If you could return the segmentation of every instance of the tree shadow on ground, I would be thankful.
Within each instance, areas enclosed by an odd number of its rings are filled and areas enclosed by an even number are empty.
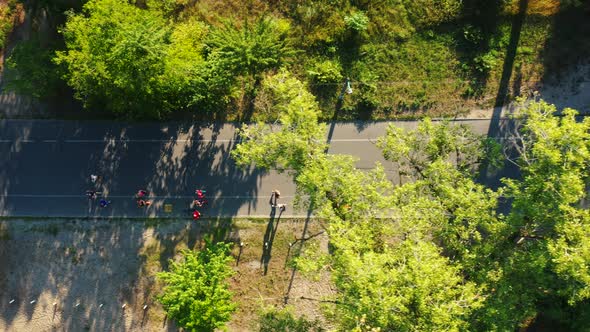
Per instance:
[[[222,211],[228,215],[236,214],[243,204],[256,204],[257,184],[261,171],[240,171],[228,155],[235,142],[235,128],[230,125],[161,124],[153,123],[131,124],[106,122],[76,123],[57,121],[0,121],[0,138],[8,140],[0,143],[0,210],[2,214],[39,215],[85,215],[89,206],[83,192],[91,186],[89,174],[99,174],[102,178],[96,188],[114,203],[103,211],[94,206],[88,219],[74,219],[49,225],[42,223],[22,223],[17,227],[26,228],[9,243],[0,243],[0,286],[8,285],[0,298],[0,325],[12,329],[41,320],[74,331],[87,329],[104,331],[138,329],[155,313],[150,309],[144,314],[143,305],[154,305],[154,295],[137,285],[151,289],[155,282],[152,271],[142,270],[143,263],[164,268],[179,246],[198,247],[205,235],[212,241],[237,237],[229,229],[225,219],[207,219],[195,224],[183,209],[192,199],[195,187],[206,188],[210,206],[202,212],[204,216]],[[174,212],[188,221],[169,225],[157,219],[149,220],[157,226],[145,230],[143,222],[108,219],[94,219],[94,215],[131,216],[151,215],[168,202],[174,205]],[[133,196],[139,188],[148,189],[157,203],[148,210],[137,210]],[[157,242],[161,249],[154,261],[150,261],[150,255],[144,256],[148,246],[147,239]],[[55,241],[42,240],[34,235],[39,232],[55,234]],[[21,259],[22,254],[33,255],[37,260]],[[53,313],[52,299],[56,299],[56,309]],[[76,227],[83,229],[64,232]]]
[[[483,1],[477,0],[468,0],[463,1],[461,17],[463,18],[462,24],[463,28],[456,31],[459,35],[455,38],[459,41],[463,41],[456,44],[457,50],[462,63],[466,63],[468,68],[466,71],[470,81],[470,93],[466,94],[466,97],[479,94],[484,90],[489,78],[489,71],[485,70],[478,62],[485,54],[491,50],[491,40],[497,32],[501,19],[501,12],[504,1],[500,0]]]
[[[520,0],[518,14],[513,16],[509,43],[506,50],[506,54],[503,66],[502,74],[494,105],[495,105],[488,130],[488,137],[496,139],[499,143],[503,145],[505,152],[509,154],[513,152],[512,141],[506,138],[511,137],[516,129],[513,122],[506,119],[502,119],[505,109],[503,105],[506,101],[508,91],[518,46],[523,23],[527,13],[528,0]],[[501,169],[491,169],[486,161],[481,165],[479,178],[480,182],[485,183],[494,189],[498,188],[501,184],[500,179],[511,174],[518,174],[518,168],[510,162],[506,161]],[[507,113],[510,112],[510,107]]]
[[[169,261],[183,248],[203,248],[205,241],[239,241],[239,237],[230,220],[224,219],[203,220],[197,223],[190,221],[150,221],[146,222],[125,220],[82,220],[69,219],[48,221],[14,220],[5,223],[9,237],[0,242],[0,284],[4,290],[0,300],[0,327],[6,330],[29,329],[33,326],[68,330],[119,331],[137,330],[143,328],[176,331],[174,324],[166,321],[156,299],[158,287],[155,274],[166,268]]]
[[[541,80],[542,85],[539,91],[539,96],[546,101],[557,106],[558,110],[568,107],[574,108],[586,113],[590,111],[590,94],[587,87],[590,83],[590,36],[590,2],[586,1],[577,6],[566,6],[562,4],[560,11],[552,17],[552,23],[551,34],[548,39],[542,53],[544,69],[544,74]]]
[[[85,191],[94,187],[112,202],[108,209],[92,208],[91,215],[102,216],[124,216],[141,217],[161,213],[165,204],[171,204],[173,209],[169,216],[189,216],[185,209],[192,200],[195,188],[206,189],[209,200],[208,211],[213,215],[234,215],[245,204],[256,208],[257,183],[264,172],[255,169],[243,170],[237,167],[229,153],[236,143],[235,127],[230,124],[223,125],[171,124],[146,123],[136,124],[105,122],[25,121],[4,121],[0,123],[1,138],[7,140],[0,143],[0,151],[4,157],[0,162],[0,210],[4,215],[75,216],[86,215],[88,203],[84,197]],[[147,189],[155,204],[148,209],[141,210],[136,207],[135,194],[140,189]],[[89,174],[97,174],[102,178],[98,184],[90,183]],[[36,195],[44,196],[43,206],[36,204]]]

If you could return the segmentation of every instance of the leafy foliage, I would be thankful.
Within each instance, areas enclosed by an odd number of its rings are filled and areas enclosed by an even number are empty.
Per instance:
[[[556,290],[572,303],[590,298],[590,238],[587,230],[590,223],[590,216],[588,210],[577,207],[586,195],[586,185],[588,181],[588,165],[590,158],[590,119],[585,119],[581,122],[576,121],[576,111],[569,109],[565,109],[561,118],[554,117],[555,107],[542,102],[534,102],[521,113],[525,120],[521,132],[519,163],[524,175],[523,182],[506,181],[514,198],[511,222],[525,239],[538,240],[546,243],[551,268],[565,283]]]
[[[349,156],[325,155],[323,149],[307,147],[304,151],[305,159],[293,158],[288,149],[279,154],[261,154],[259,149],[271,145],[260,139],[251,139],[251,132],[244,132],[241,136],[248,140],[238,146],[234,154],[240,164],[246,165],[253,161],[266,167],[286,164],[284,157],[293,165],[295,179],[300,192],[326,223],[332,254],[321,258],[329,265],[332,272],[333,280],[339,291],[336,297],[335,318],[343,330],[359,328],[359,317],[363,317],[373,327],[385,330],[457,330],[467,327],[470,313],[482,303],[475,283],[464,281],[461,274],[461,266],[443,255],[443,250],[434,243],[427,241],[432,228],[428,222],[438,214],[417,215],[413,209],[403,210],[392,204],[395,200],[393,187],[380,166],[369,172],[358,171],[354,165],[355,160]],[[310,108],[305,112],[292,113],[289,123],[281,127],[278,135],[289,137],[298,131],[301,136],[312,136],[316,129],[300,132],[302,128],[291,123],[308,123],[308,117],[318,113],[317,109]],[[301,266],[312,266],[303,262],[304,257],[298,257],[297,264]],[[283,107],[290,107],[289,98],[279,103]],[[298,95],[306,95],[300,85]],[[275,134],[260,133],[264,138]],[[243,158],[251,153],[255,158]],[[386,217],[397,217],[394,222]],[[306,128],[318,128],[310,125]],[[441,210],[438,215],[444,217]],[[310,258],[317,261],[317,257]]]
[[[53,54],[52,48],[42,48],[41,41],[37,38],[33,38],[26,42],[22,42],[15,46],[7,60],[6,63],[8,69],[5,73],[7,82],[6,87],[19,93],[31,95],[36,98],[45,98],[50,97],[56,94],[56,89],[63,85],[59,76],[59,68],[52,62]]]
[[[162,294],[158,299],[162,304],[170,317],[177,321],[179,326],[192,331],[212,331],[223,326],[231,317],[231,313],[235,311],[236,305],[232,300],[232,295],[226,280],[234,273],[229,264],[233,259],[229,255],[229,244],[220,243],[216,244],[210,244],[203,250],[197,253],[189,250],[182,251],[182,262],[170,261],[170,271],[157,273],[158,278],[164,282],[165,286]]]
[[[526,324],[542,313],[544,303],[552,303],[550,311],[555,320],[571,327],[587,324],[587,317],[562,319],[589,297],[589,263],[590,233],[581,230],[589,225],[588,211],[578,206],[586,195],[589,137],[590,121],[577,122],[575,118],[576,112],[568,109],[563,111],[563,117],[554,117],[555,107],[541,101],[523,105],[522,113],[518,114],[521,124],[516,132],[518,140],[515,147],[519,152],[518,164],[523,174],[522,180],[506,180],[506,193],[512,200],[512,207],[507,219],[510,232],[506,237],[506,243],[498,248],[499,265],[490,281],[494,288],[478,316],[479,328],[503,330]]]
[[[307,71],[307,74],[313,83],[340,83],[343,77],[341,73],[342,71],[341,65],[337,62],[330,60],[317,60],[312,63]]]
[[[360,11],[352,13],[350,16],[345,16],[344,19],[346,26],[351,29],[355,31],[360,32],[366,30],[368,27],[369,22],[369,18],[361,11]]]
[[[385,159],[393,161],[400,164],[402,174],[407,175],[424,177],[424,172],[435,160],[452,161],[461,172],[466,173],[472,172],[483,160],[490,160],[492,165],[498,167],[501,160],[500,153],[500,146],[491,139],[476,135],[466,125],[453,125],[448,120],[437,124],[427,118],[420,122],[417,129],[408,132],[394,125],[388,125],[386,136],[379,139],[378,145],[383,151]]]
[[[16,20],[16,16],[19,10],[22,10],[22,5],[16,0],[7,0],[0,3],[0,50],[5,48],[8,35],[12,30],[14,26]]]
[[[322,153],[325,147],[324,138],[325,126],[318,122],[318,106],[312,94],[305,90],[302,83],[285,71],[282,71],[265,82],[270,94],[272,108],[278,112],[280,127],[262,123],[251,125],[243,125],[239,133],[243,141],[231,152],[238,165],[248,165],[253,163],[262,168],[272,168],[282,171],[288,170],[297,173],[302,169],[309,158]]]
[[[263,155],[262,148],[270,143],[261,138],[251,139],[253,133],[245,132],[247,141],[238,145],[235,156],[243,166],[253,162],[269,167],[291,164],[299,193],[298,204],[312,206],[322,221],[330,240],[330,255],[310,250],[295,259],[297,266],[309,272],[328,266],[337,290],[331,314],[342,330],[510,330],[528,325],[544,310],[565,327],[584,326],[587,317],[564,319],[585,307],[588,296],[590,237],[587,231],[589,213],[578,206],[586,194],[590,139],[590,121],[577,122],[573,111],[565,110],[561,118],[553,117],[554,108],[542,102],[534,102],[525,106],[517,132],[522,180],[505,180],[507,186],[495,192],[474,181],[474,169],[487,158],[498,158],[499,146],[473,134],[467,128],[444,122],[435,124],[426,118],[415,130],[405,131],[392,126],[378,144],[384,151],[385,157],[408,170],[415,180],[395,188],[380,165],[367,172],[355,169],[355,158],[343,155],[325,155],[322,149],[300,149],[296,159],[290,152]],[[318,110],[311,107],[304,111],[293,113],[287,124],[271,135],[291,138],[295,131],[306,137],[313,132],[291,124],[306,122],[309,128],[317,128],[298,116],[314,117]],[[501,196],[512,197],[512,208],[507,216],[497,213]],[[289,107],[290,99],[277,101],[277,107]],[[303,86],[292,84],[303,95]]]
[[[266,332],[283,331],[288,332],[317,332],[326,331],[321,326],[320,322],[316,320],[312,321],[307,320],[303,317],[297,318],[293,317],[292,309],[288,308],[280,310],[271,308],[263,311],[260,316],[260,322],[259,320],[260,327],[259,332]]]
[[[167,46],[170,30],[163,18],[158,12],[140,9],[121,0],[93,0],[85,4],[83,15],[70,12],[65,26],[62,30],[68,50],[57,53],[56,62],[67,67],[66,80],[75,89],[77,98],[83,101],[87,107],[104,107],[117,113],[132,117],[159,117],[165,110],[161,102],[157,77],[163,73],[165,68],[162,60],[167,52]]]
[[[230,21],[225,21],[223,26],[212,31],[207,40],[207,46],[211,57],[217,59],[223,69],[238,75],[258,75],[269,69],[275,69],[280,67],[294,54],[294,50],[290,46],[287,33],[289,28],[288,23],[271,19],[267,17],[262,17],[252,25],[247,19],[240,28]]]

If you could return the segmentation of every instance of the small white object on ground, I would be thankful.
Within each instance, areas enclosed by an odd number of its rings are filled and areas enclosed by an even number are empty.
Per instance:
[[[143,307],[143,310],[146,310],[148,306],[146,303]]]
[[[103,307],[103,303],[102,302],[99,306],[99,308],[102,308]]]
[[[30,304],[32,304],[36,303],[36,300],[32,300],[31,302],[30,300]]]
[[[125,309],[127,305],[128,304],[123,304],[122,307],[122,309]]]
[[[15,302],[15,299],[11,299],[13,300],[9,301],[9,304],[11,304]]]

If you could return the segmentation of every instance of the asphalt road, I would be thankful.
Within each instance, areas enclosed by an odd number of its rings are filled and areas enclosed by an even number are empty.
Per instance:
[[[80,217],[93,216],[136,217],[147,216],[156,217],[183,216],[190,217],[188,206],[197,187],[206,190],[210,205],[202,210],[204,216],[230,217],[235,216],[268,217],[270,211],[269,200],[271,191],[275,188],[281,190],[281,202],[288,205],[283,217],[303,217],[308,212],[293,210],[292,201],[296,189],[288,174],[254,169],[244,170],[238,169],[229,154],[235,143],[235,126],[231,124],[209,125],[178,123],[153,123],[85,122],[42,120],[2,120],[0,124],[0,216],[43,216]],[[388,122],[370,123],[346,123],[328,124],[327,136],[330,142],[329,153],[349,154],[358,158],[357,168],[372,169],[377,161],[382,163],[392,181],[399,183],[397,168],[392,163],[385,161],[375,143],[377,138],[384,135]],[[98,201],[90,201],[85,195],[86,190],[95,187],[90,180],[90,174],[97,174],[101,176],[96,188],[113,203],[107,208],[99,208]],[[505,127],[496,123],[490,127],[492,119],[461,120],[479,134],[488,134],[491,128]],[[148,208],[138,208],[134,196],[139,189],[148,189],[153,204]],[[414,128],[417,123],[412,121],[394,122],[398,127]],[[502,135],[496,128],[490,135]],[[495,182],[496,175],[491,177],[490,183]]]

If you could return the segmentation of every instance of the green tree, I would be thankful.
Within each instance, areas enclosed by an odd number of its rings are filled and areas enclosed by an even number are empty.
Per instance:
[[[67,47],[66,51],[58,52],[55,61],[66,68],[66,80],[75,91],[75,96],[82,101],[86,107],[103,108],[127,117],[147,117],[156,118],[167,112],[161,100],[158,78],[165,70],[164,60],[170,35],[170,28],[160,13],[156,11],[141,9],[123,0],[92,0],[84,5],[83,12],[78,14],[69,11],[65,26],[61,30]]]
[[[276,84],[276,108],[282,109],[279,128],[266,125],[247,127],[240,134],[243,140],[232,153],[239,165],[246,166],[252,163],[262,167],[290,170],[297,184],[300,203],[306,201],[323,223],[330,240],[331,254],[321,258],[312,255],[306,259],[325,262],[329,265],[338,292],[334,299],[334,317],[343,330],[359,328],[359,319],[363,316],[369,326],[386,330],[460,330],[466,328],[471,313],[482,302],[476,282],[464,280],[461,263],[445,257],[443,248],[432,241],[433,227],[430,222],[434,218],[447,218],[445,208],[414,210],[395,205],[396,199],[393,186],[379,165],[372,171],[365,172],[355,168],[355,159],[349,156],[325,154],[324,128],[317,123],[318,110],[301,84],[286,77]],[[465,192],[476,192],[470,199],[475,201],[481,197],[490,198],[490,202],[481,203],[474,208],[482,207],[493,212],[494,195],[487,195],[480,187],[466,185]],[[304,256],[296,259],[296,264],[308,268],[319,264],[306,264]],[[428,193],[416,196],[425,203],[429,200]],[[472,216],[474,210],[461,210],[465,216]],[[448,187],[455,185],[449,180]]]
[[[416,130],[407,130],[391,125],[387,129],[386,135],[378,140],[378,146],[382,149],[385,159],[396,163],[402,176],[409,176],[415,180],[397,189],[394,198],[394,205],[404,210],[429,211],[429,222],[426,232],[431,234],[444,251],[445,255],[463,266],[463,272],[471,276],[472,280],[484,282],[491,266],[495,264],[492,258],[498,244],[502,242],[508,230],[502,216],[496,213],[502,190],[495,192],[475,182],[474,178],[481,163],[488,160],[490,166],[499,167],[501,159],[500,146],[492,140],[473,133],[470,128],[464,125],[455,125],[448,121],[434,122],[427,118],[419,122]]]
[[[55,96],[58,91],[58,89],[65,86],[64,82],[60,80],[59,69],[52,61],[54,54],[54,45],[43,47],[41,41],[37,36],[29,40],[18,43],[11,52],[9,57],[6,61],[7,70],[5,72],[6,87],[19,93],[30,95],[36,98],[46,98]]]
[[[408,131],[394,125],[389,125],[385,136],[378,140],[378,147],[382,149],[385,159],[399,164],[400,173],[405,176],[424,177],[423,173],[436,159],[453,163],[458,170],[467,175],[472,173],[482,161],[486,160],[490,161],[492,166],[500,166],[501,156],[500,146],[491,139],[476,134],[468,127],[464,125],[455,125],[448,121],[443,121],[439,123],[432,122],[428,117],[420,121],[416,130]]]
[[[347,156],[322,155],[314,158],[314,162],[308,163],[296,180],[299,189],[307,194],[317,207],[316,212],[324,223],[330,242],[331,253],[320,259],[316,256],[304,257],[297,260],[296,264],[306,264],[305,260],[327,262],[338,292],[333,300],[335,304],[334,315],[342,330],[351,330],[357,326],[359,317],[363,317],[370,326],[387,331],[436,330],[455,331],[467,328],[469,315],[482,301],[476,283],[464,280],[460,264],[444,256],[443,250],[431,240],[433,219],[446,217],[444,211],[433,209],[402,209],[394,205],[393,186],[380,166],[367,173],[354,167],[355,160]]]
[[[519,164],[523,173],[523,179],[520,183],[513,181],[506,181],[514,200],[510,221],[525,241],[541,240],[546,243],[552,269],[563,282],[557,291],[572,303],[590,298],[590,233],[587,229],[590,225],[590,215],[586,209],[580,208],[580,203],[586,196],[586,185],[589,179],[588,174],[590,159],[590,119],[576,121],[577,112],[571,109],[565,109],[560,117],[554,117],[555,107],[542,101],[533,103],[526,108],[521,115],[525,122],[521,128]]]
[[[507,219],[511,232],[506,240],[512,240],[503,252],[496,289],[487,300],[483,312],[478,315],[484,329],[492,328],[502,330],[529,322],[545,312],[549,312],[553,319],[564,324],[564,328],[589,324],[587,316],[571,316],[570,312],[581,306],[586,306],[590,293],[590,234],[588,230],[590,224],[589,211],[580,207],[581,202],[586,196],[586,185],[588,181],[588,163],[590,159],[590,120],[576,121],[576,112],[570,109],[564,110],[561,117],[553,116],[556,110],[554,106],[541,101],[524,105],[517,117],[521,123],[516,132],[517,140],[514,147],[518,152],[516,163],[521,167],[522,180],[505,180],[507,188],[506,193],[512,200],[512,209]]]
[[[227,91],[219,91],[218,86],[209,75],[209,66],[203,55],[204,47],[204,41],[209,31],[209,27],[203,23],[190,18],[190,20],[175,23],[172,28],[166,53],[163,59],[164,69],[157,79],[156,85],[162,93],[159,97],[164,105],[164,109],[176,110],[189,109],[196,104],[201,105],[213,99],[218,99]]]
[[[203,250],[197,253],[189,250],[182,251],[182,258],[181,262],[170,261],[170,271],[157,273],[158,278],[164,282],[164,290],[158,299],[162,304],[170,317],[174,319],[181,327],[191,331],[213,331],[218,328],[222,328],[226,322],[230,320],[232,314],[236,309],[236,304],[232,301],[232,297],[227,280],[234,273],[229,264],[233,259],[229,254],[230,244],[220,243],[216,244],[210,244]]]
[[[307,91],[302,83],[284,70],[264,82],[269,92],[269,106],[278,113],[278,122],[279,126],[260,123],[253,125],[243,125],[239,132],[242,142],[231,152],[238,165],[245,166],[254,164],[262,168],[272,168],[282,171],[289,171],[298,173],[309,159],[324,152],[326,146],[325,141],[325,125],[318,123],[318,106],[312,94]]]

